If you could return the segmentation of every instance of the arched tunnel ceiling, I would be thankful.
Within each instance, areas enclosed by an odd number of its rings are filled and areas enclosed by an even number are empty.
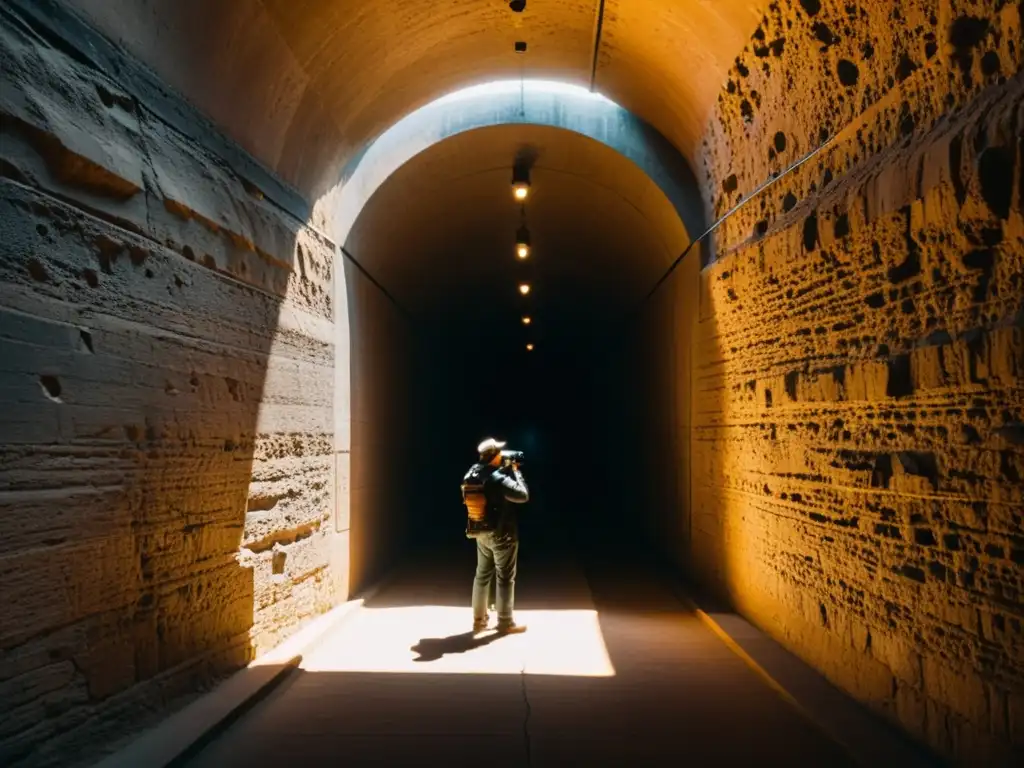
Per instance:
[[[716,97],[725,80],[728,67],[749,38],[770,0],[528,0],[524,13],[513,13],[504,0],[465,0],[444,4],[405,0],[67,0],[202,109],[233,138],[309,197],[316,197],[336,182],[338,170],[361,148],[404,115],[442,95],[468,85],[509,77],[549,78],[590,86],[593,72],[595,88],[653,125],[692,161]],[[526,54],[513,52],[517,40],[528,42]],[[594,47],[600,25],[600,40],[595,67]]]
[[[456,316],[466,312],[518,322],[520,309],[560,325],[633,307],[687,244],[687,233],[669,199],[636,165],[602,143],[572,132],[545,126],[504,125],[473,130],[445,140],[420,153],[393,174],[369,200],[345,245],[365,268],[411,313],[428,317]],[[525,147],[536,153],[526,214],[534,251],[525,263],[514,255],[515,234],[521,223],[521,208],[511,195],[510,166],[516,152]],[[525,301],[517,292],[518,280],[525,276],[534,288]]]

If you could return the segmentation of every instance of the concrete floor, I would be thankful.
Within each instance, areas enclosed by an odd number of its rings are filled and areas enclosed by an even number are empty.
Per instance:
[[[306,653],[301,668],[188,764],[193,768],[230,768],[238,766],[484,765],[488,766],[635,765],[853,765],[846,752],[805,720],[651,575],[635,568],[586,575],[577,563],[532,562],[526,552],[520,561],[516,618],[530,628],[521,636],[470,635],[469,593],[474,559],[469,547],[464,555],[398,572],[365,606]]]

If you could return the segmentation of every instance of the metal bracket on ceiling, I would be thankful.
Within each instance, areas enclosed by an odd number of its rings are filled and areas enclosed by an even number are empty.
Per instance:
[[[605,0],[598,0],[596,13],[596,17],[591,76],[590,81],[590,91],[594,92],[595,89],[596,77],[603,25],[603,20],[605,9]]]

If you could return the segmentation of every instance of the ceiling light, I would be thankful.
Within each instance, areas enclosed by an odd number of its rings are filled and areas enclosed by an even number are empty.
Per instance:
[[[522,319],[523,324],[528,325],[532,322],[532,318],[528,316],[524,316]]]
[[[521,259],[525,259],[529,256],[531,243],[529,231],[525,225],[517,229],[516,240],[516,254]]]
[[[524,202],[528,195],[530,184],[530,179],[529,168],[521,161],[516,161],[513,168],[512,184],[514,197],[517,201]]]
[[[526,348],[528,351],[532,351],[534,349],[534,345],[532,343],[528,343],[526,346]]]
[[[530,288],[529,284],[525,283],[521,283],[519,286],[519,291],[522,295],[526,295],[530,292]]]

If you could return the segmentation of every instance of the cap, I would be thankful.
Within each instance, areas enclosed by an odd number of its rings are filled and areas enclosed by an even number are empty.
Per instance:
[[[506,441],[499,441],[494,438],[487,438],[478,445],[478,450],[481,460],[487,460],[491,459],[505,447]]]

